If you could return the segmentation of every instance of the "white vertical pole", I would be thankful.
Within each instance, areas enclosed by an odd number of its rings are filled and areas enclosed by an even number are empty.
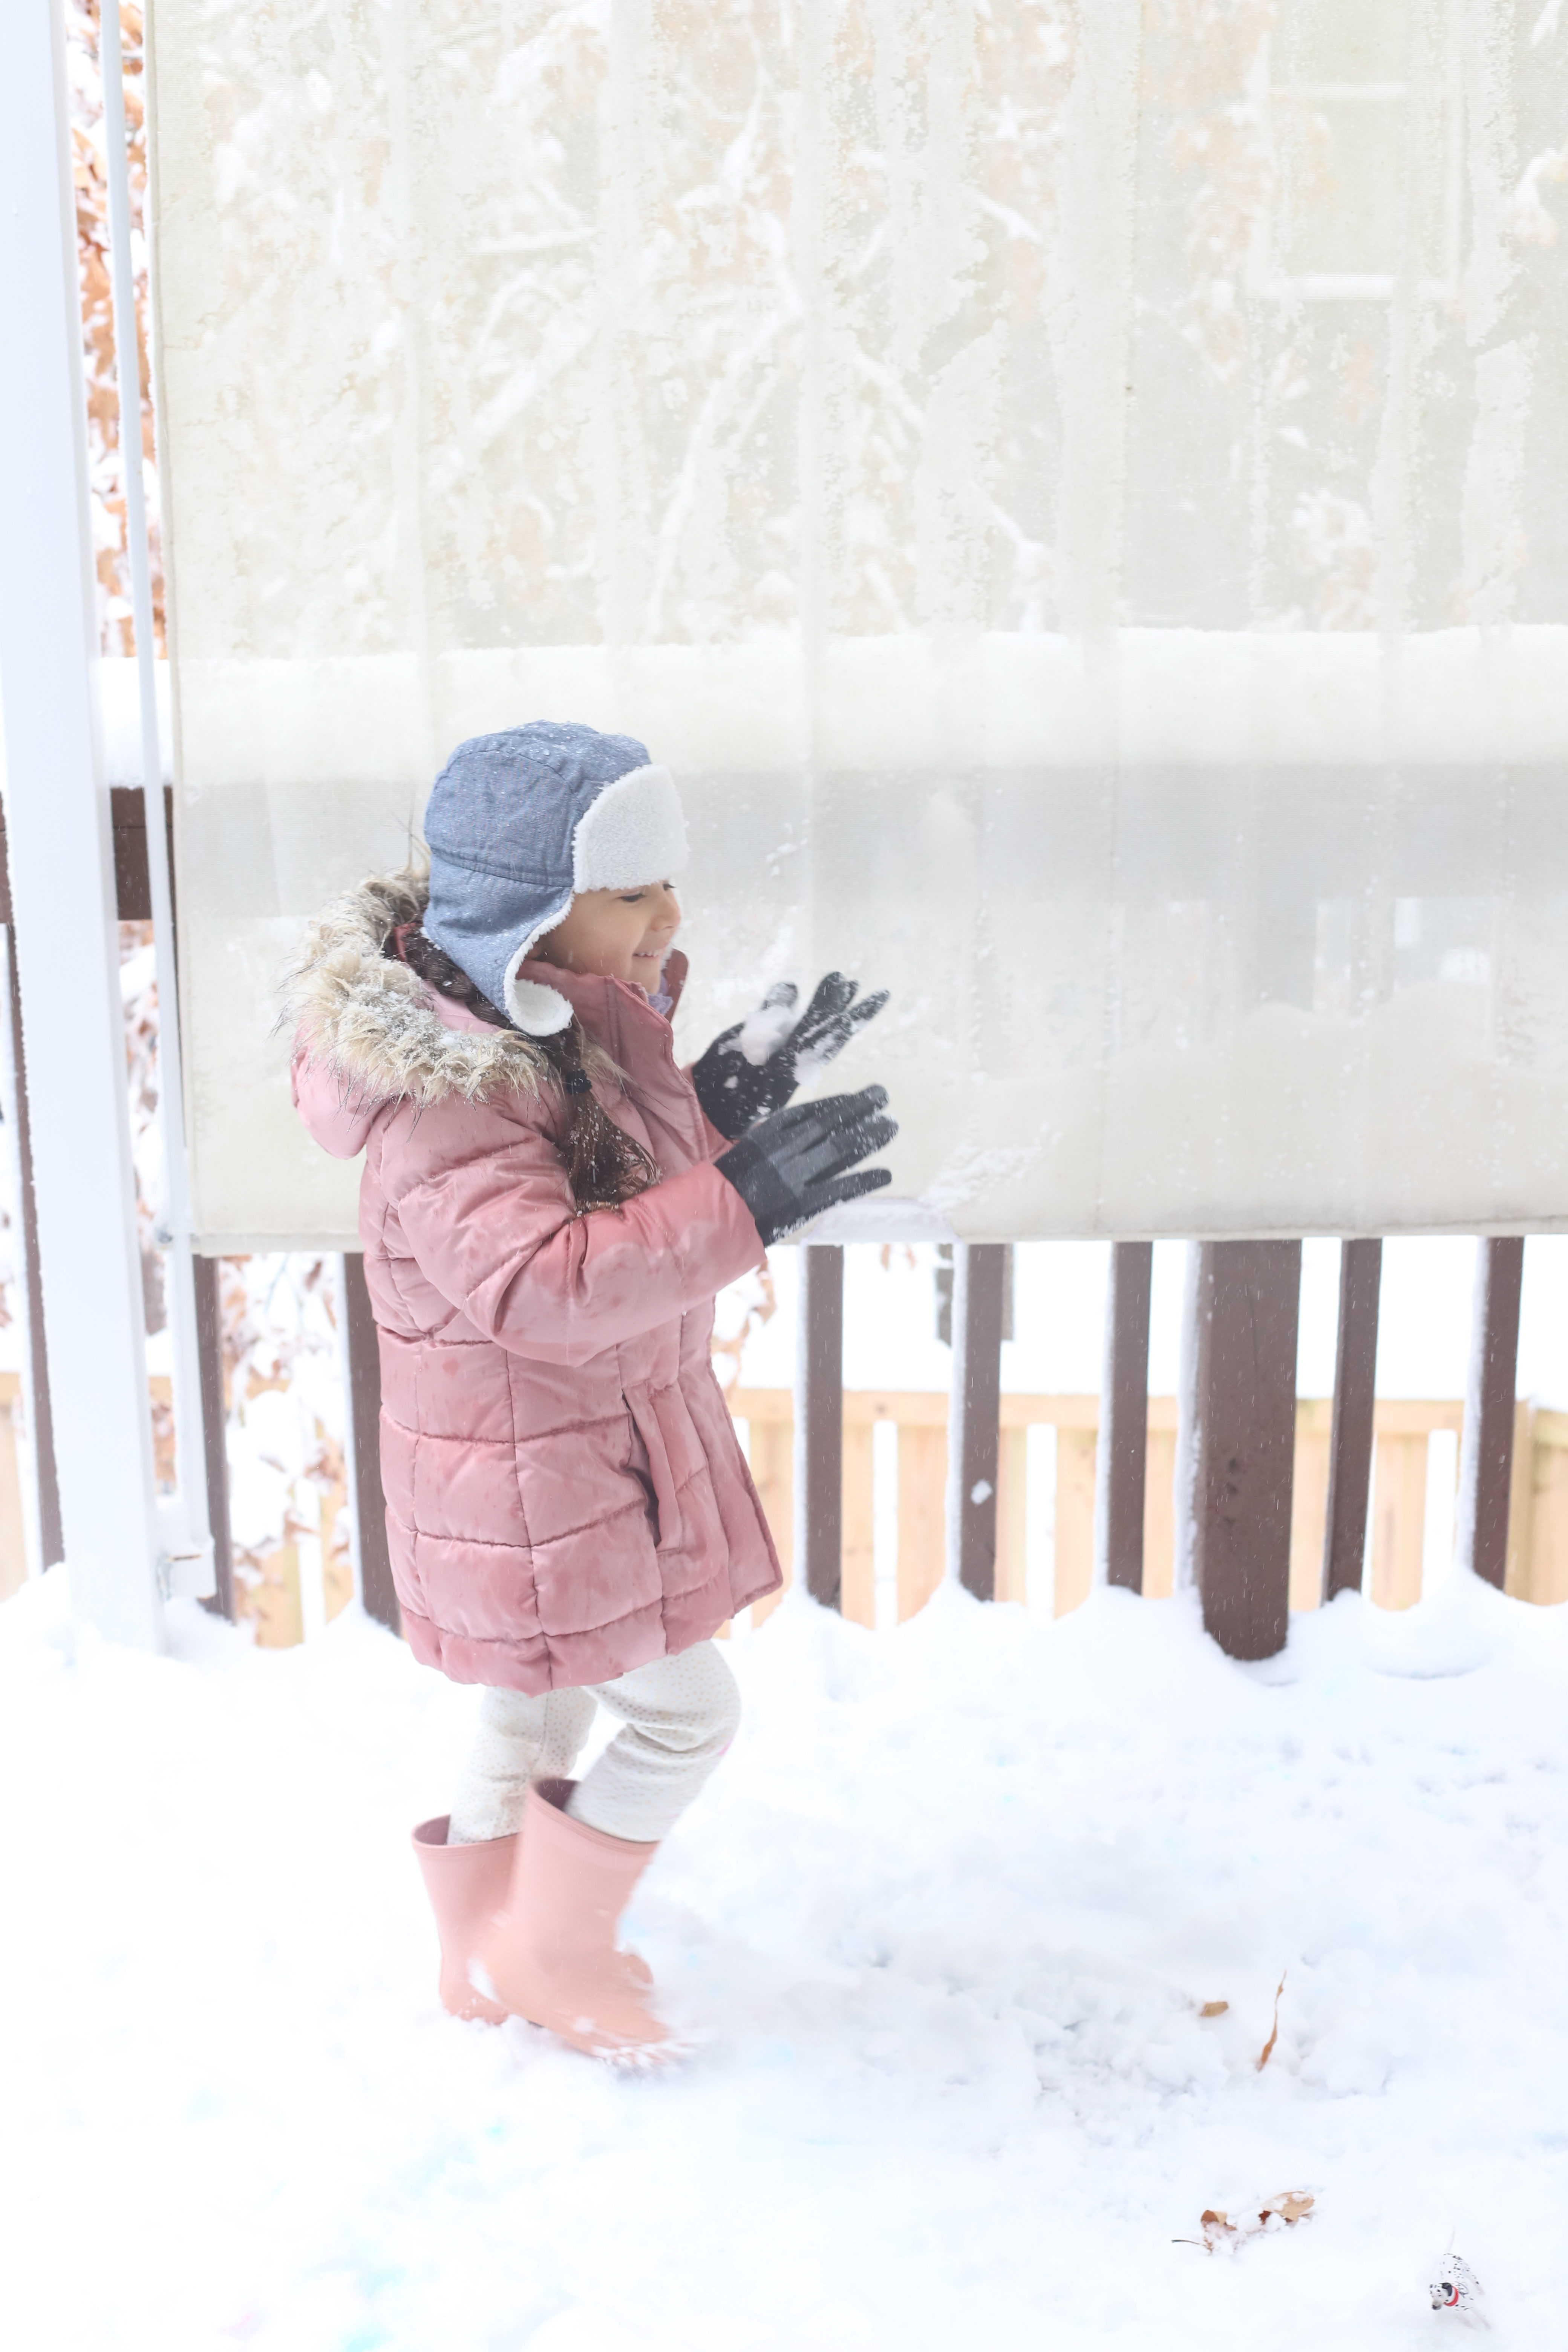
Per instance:
[[[207,1511],[205,1440],[186,1151],[173,898],[157,711],[153,614],[142,472],[140,358],[134,296],[119,0],[101,0],[100,43],[117,394],[140,705],[142,783],[158,1003],[158,1108],[163,1191],[156,1236],[166,1255],[177,1495],[159,1507],[165,1588],[205,1599],[216,1591],[213,1548]]]
[[[128,1110],[110,812],[98,709],[98,638],[93,592],[71,161],[60,0],[37,0],[11,15],[0,99],[0,305],[8,357],[0,369],[0,690],[4,702],[5,795],[28,1076],[44,1305],[66,1551],[75,1609],[112,1640],[161,1646],[152,1444]]]
[[[41,1401],[37,1392],[37,1360],[33,1348],[31,1289],[25,1273],[14,1283],[13,1298],[18,1323],[22,1431],[18,1433],[14,1408],[11,1427],[16,1438],[27,1576],[41,1574],[46,1567],[40,1502],[39,1434]],[[12,1022],[7,1016],[16,985],[11,927],[0,924],[0,1112],[14,1244],[25,1250],[27,1231],[20,1110],[24,1075],[17,1066]]]

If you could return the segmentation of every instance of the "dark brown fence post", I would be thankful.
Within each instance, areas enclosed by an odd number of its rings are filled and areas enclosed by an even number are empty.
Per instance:
[[[1515,1419],[1515,1396],[1524,1247],[1523,1236],[1485,1238],[1479,1242],[1468,1392],[1462,1436],[1457,1554],[1459,1563],[1501,1591],[1506,1578]]]
[[[1290,1532],[1296,1409],[1296,1368],[1300,1271],[1300,1241],[1231,1241],[1200,1246],[1196,1340],[1194,1566],[1205,1628],[1231,1656],[1255,1660],[1278,1653],[1288,1638]]]
[[[953,1351],[949,1418],[948,1563],[966,1591],[981,1601],[994,1599],[1001,1367],[1008,1266],[1006,1244],[957,1244],[954,1249],[952,1324]]]
[[[114,786],[110,791],[112,844],[115,871],[117,911],[120,920],[151,921],[153,917],[144,796],[142,787]],[[163,785],[164,814],[171,876],[174,872],[173,786]]]
[[[222,1345],[220,1260],[197,1255],[193,1259],[208,1521],[214,1544],[215,1593],[203,1604],[212,1612],[234,1622],[236,1610],[226,1448],[227,1407]]]
[[[832,1609],[841,1608],[843,1430],[842,1355],[844,1254],[839,1245],[801,1244],[801,1305],[795,1373],[795,1571],[813,1599]]]
[[[380,1460],[379,1424],[381,1390],[378,1339],[361,1252],[343,1253],[342,1291],[345,1324],[344,1339],[348,1370],[347,1393],[350,1463],[355,1518],[361,1603],[367,1614],[401,1634],[401,1616],[392,1573]]]
[[[1343,1591],[1362,1589],[1373,1445],[1375,1376],[1383,1244],[1379,1238],[1345,1239],[1342,1244],[1336,1359],[1322,1576],[1322,1599],[1328,1602]]]
[[[1147,1448],[1148,1381],[1152,1244],[1125,1241],[1112,1244],[1107,1297],[1105,1348],[1097,1475],[1101,1550],[1107,1583],[1141,1593],[1142,1585]]]

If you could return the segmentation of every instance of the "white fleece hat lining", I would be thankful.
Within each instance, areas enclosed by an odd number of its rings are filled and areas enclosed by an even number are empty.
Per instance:
[[[521,1031],[535,1037],[556,1034],[569,1024],[573,1014],[566,998],[547,984],[520,978],[520,969],[543,937],[565,918],[577,893],[593,889],[631,889],[667,879],[682,869],[688,858],[688,845],[678,792],[669,770],[652,762],[628,772],[606,786],[576,824],[573,839],[574,890],[551,910],[510,956],[505,969],[503,1010]]]

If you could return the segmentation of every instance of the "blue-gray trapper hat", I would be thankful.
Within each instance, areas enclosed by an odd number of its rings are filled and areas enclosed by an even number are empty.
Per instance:
[[[538,722],[468,740],[458,747],[432,787],[423,830],[431,853],[430,897],[424,931],[520,1029],[536,1037],[554,1034],[570,1023],[571,1008],[558,990],[519,977],[521,966],[544,935],[564,918],[579,890],[631,888],[670,878],[685,863],[688,845],[674,779],[637,740],[574,723]]]

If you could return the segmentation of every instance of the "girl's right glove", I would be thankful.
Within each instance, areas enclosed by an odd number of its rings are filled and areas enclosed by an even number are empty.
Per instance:
[[[775,983],[753,1014],[718,1035],[692,1067],[691,1077],[705,1115],[721,1134],[734,1141],[790,1100],[802,1078],[837,1055],[861,1025],[874,1017],[888,1002],[888,991],[879,991],[856,1002],[858,984],[835,971],[823,978],[802,1015],[794,1013],[798,992],[793,982]]]
[[[892,1173],[885,1168],[857,1169],[856,1164],[889,1143],[898,1132],[897,1121],[885,1115],[886,1089],[873,1085],[854,1095],[831,1097],[780,1109],[764,1118],[711,1163],[740,1193],[766,1247],[816,1218],[826,1209],[889,1184]]]

